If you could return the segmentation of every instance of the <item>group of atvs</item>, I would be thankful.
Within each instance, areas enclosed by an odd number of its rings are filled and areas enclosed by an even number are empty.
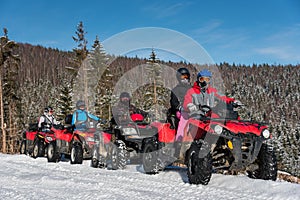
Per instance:
[[[147,122],[141,114],[132,114],[122,123],[112,123],[113,119],[108,126],[104,126],[100,123],[96,124],[85,131],[74,130],[74,126],[70,125],[70,116],[66,117],[65,124],[53,126],[49,132],[40,132],[37,128],[36,124],[30,126],[29,130],[24,131],[23,137],[20,148],[20,153],[30,155],[34,158],[47,156],[48,162],[58,162],[64,157],[69,157],[71,164],[81,164],[84,159],[91,159],[91,167],[113,169],[124,169],[129,164],[135,162],[142,165],[146,174],[156,174],[171,166],[178,159],[175,154],[176,150],[176,143],[175,139],[176,131],[173,124],[168,121],[157,121]],[[200,109],[205,112],[205,115],[195,115],[188,120],[184,135],[180,142],[189,148],[182,148],[184,157],[182,161],[186,165],[188,179],[191,184],[200,184],[207,185],[211,179],[212,173],[225,173],[236,174],[239,172],[245,172],[249,177],[254,178],[268,180],[276,180],[277,176],[277,163],[273,148],[269,141],[272,137],[266,124],[253,121],[241,120],[234,106],[225,106],[218,110],[205,106]]]

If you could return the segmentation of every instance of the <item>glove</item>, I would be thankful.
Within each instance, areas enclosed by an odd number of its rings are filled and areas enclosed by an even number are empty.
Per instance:
[[[234,100],[233,102],[233,106],[236,107],[243,106],[243,104],[238,100]]]
[[[98,122],[104,124],[108,123],[107,122],[107,120],[105,119],[99,119]]]
[[[188,104],[187,106],[190,112],[194,112],[198,110],[196,105],[195,105],[191,103],[192,104]]]
[[[176,116],[179,120],[181,116],[181,112],[180,111],[176,111]]]

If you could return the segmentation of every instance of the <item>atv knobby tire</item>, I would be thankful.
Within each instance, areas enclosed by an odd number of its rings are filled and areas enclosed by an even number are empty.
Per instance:
[[[157,149],[153,143],[147,143],[144,148],[143,152],[142,163],[144,170],[146,174],[157,174],[159,170],[158,169],[158,151]]]
[[[77,142],[75,142],[72,146],[71,153],[71,157],[70,155],[71,159],[70,160],[71,164],[82,164],[83,162],[83,149],[81,144]]]
[[[104,156],[100,155],[99,150],[99,146],[97,145],[95,145],[92,152],[91,167],[98,168],[102,168],[106,167],[106,158]]]
[[[59,157],[56,151],[56,144],[53,142],[52,142],[48,145],[47,150],[47,158],[48,162],[56,162],[58,161],[58,157]]]
[[[37,139],[34,144],[32,155],[33,158],[41,157],[44,156],[45,152],[45,150],[43,142],[41,140]]]
[[[257,158],[256,163],[258,165],[258,169],[254,170],[256,171],[248,172],[250,178],[258,179],[271,180],[275,181],[277,178],[277,162],[274,150],[272,146],[271,145],[263,144],[262,145],[260,151]]]
[[[98,168],[99,164],[99,157],[97,149],[97,146],[95,145],[92,152],[91,167],[96,168]]]
[[[110,156],[110,158],[111,166],[108,166],[110,170],[111,169],[115,170],[120,169],[124,169],[126,168],[127,160],[127,152],[125,143],[122,141],[118,141],[120,140],[116,141],[114,145],[112,145]]]
[[[27,154],[26,145],[26,140],[24,140],[21,142],[20,149],[20,154]]]
[[[212,173],[212,157],[210,152],[208,149],[201,149],[202,144],[192,143],[191,147],[190,148],[187,153],[187,165],[188,169],[187,173],[189,181],[192,184],[199,184],[206,185],[209,183]],[[201,156],[199,158],[199,152],[201,153]],[[202,151],[206,152],[203,155],[202,152]],[[201,150],[201,152],[200,152],[200,148]]]

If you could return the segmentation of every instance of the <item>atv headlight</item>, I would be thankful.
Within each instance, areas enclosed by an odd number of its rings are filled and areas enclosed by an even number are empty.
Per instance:
[[[52,137],[48,136],[45,138],[49,141],[52,141],[54,139]]]
[[[213,128],[215,133],[219,135],[222,133],[223,129],[223,127],[219,125],[215,125],[214,128]]]
[[[267,139],[270,137],[270,131],[268,129],[264,129],[262,132],[263,137]]]
[[[123,128],[123,131],[124,135],[136,135],[137,133],[136,129],[134,128]]]

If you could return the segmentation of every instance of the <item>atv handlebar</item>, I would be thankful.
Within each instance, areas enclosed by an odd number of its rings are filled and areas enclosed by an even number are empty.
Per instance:
[[[222,122],[226,123],[228,121],[234,121],[241,122],[250,123],[254,123],[260,125],[269,125],[269,123],[267,122],[259,122],[252,120],[241,120],[230,118],[212,118],[201,115],[196,115],[198,116],[192,116],[193,119],[196,119],[202,121],[209,121]]]

